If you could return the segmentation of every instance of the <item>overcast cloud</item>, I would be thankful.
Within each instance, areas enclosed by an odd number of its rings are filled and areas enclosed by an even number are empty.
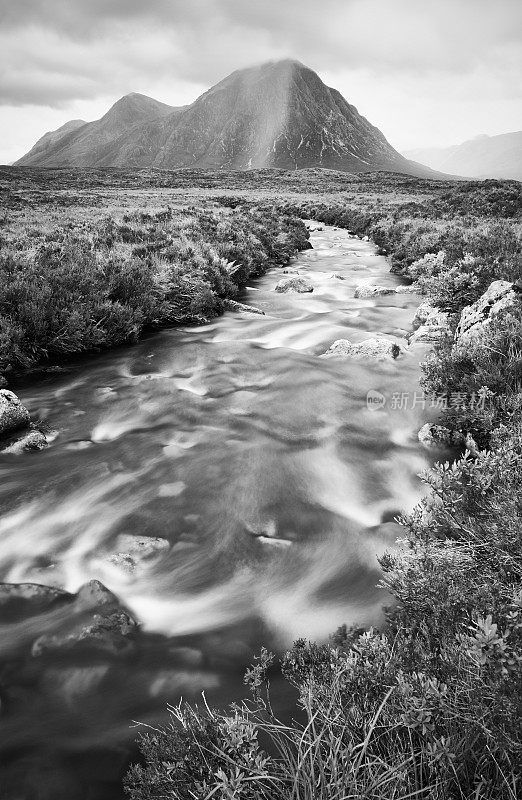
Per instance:
[[[135,90],[176,106],[188,102],[234,69],[273,58],[294,57],[316,70],[327,83],[336,87],[400,149],[435,144],[448,145],[482,133],[499,133],[521,129],[522,69],[522,0],[269,0],[45,0],[0,0],[0,162],[10,162],[24,153],[45,132],[72,118],[92,119],[102,115],[119,96]]]

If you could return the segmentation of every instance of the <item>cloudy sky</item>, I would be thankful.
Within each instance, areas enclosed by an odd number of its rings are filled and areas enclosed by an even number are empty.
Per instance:
[[[73,118],[96,119],[119,97],[135,90],[176,106],[187,103],[234,69],[279,57],[295,57],[319,73],[325,82],[338,89],[400,150],[418,146],[454,144],[481,133],[495,134],[522,129],[522,0],[0,0],[0,163],[10,163],[28,150],[39,136]]]

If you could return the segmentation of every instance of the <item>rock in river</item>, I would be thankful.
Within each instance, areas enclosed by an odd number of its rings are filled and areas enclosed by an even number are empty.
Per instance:
[[[223,302],[224,309],[235,312],[243,312],[256,314],[261,315],[265,315],[265,312],[262,310],[253,306],[229,299],[228,299]]]
[[[68,616],[59,629],[52,633],[44,634],[35,640],[32,647],[32,654],[36,656],[55,651],[66,651],[79,645],[92,647],[116,654],[128,650],[132,642],[127,638],[137,627],[136,621],[121,605],[115,595],[97,580],[92,580],[82,586],[72,598]]]
[[[309,280],[301,276],[295,276],[282,279],[276,284],[275,291],[279,293],[284,293],[291,292],[302,293],[313,292],[313,285]]]
[[[112,592],[97,580],[91,580],[80,588],[75,595],[55,587],[29,583],[15,584],[0,584],[0,619],[3,624],[15,624],[24,620],[44,615],[46,632],[33,641],[31,652],[35,657],[45,653],[67,651],[79,645],[87,646],[113,653],[118,653],[128,649],[131,643],[129,636],[137,627],[137,623]]]
[[[20,454],[26,452],[31,452],[43,450],[49,445],[44,434],[39,430],[35,428],[30,429],[18,431],[19,432],[0,445],[0,452],[10,454]]]
[[[397,343],[383,337],[378,338],[371,338],[358,343],[352,343],[345,339],[336,340],[330,347],[321,357],[326,358],[359,359],[373,359],[379,361],[395,359],[404,352],[403,348]]]
[[[6,389],[0,389],[0,436],[6,436],[21,428],[29,426],[30,420],[29,412],[14,393]]]
[[[366,298],[371,298],[377,296],[382,296],[396,293],[394,288],[380,286],[364,285],[356,288],[355,290],[354,297],[359,299]]]

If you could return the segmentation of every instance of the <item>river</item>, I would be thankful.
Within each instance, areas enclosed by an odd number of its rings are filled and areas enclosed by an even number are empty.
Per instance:
[[[411,294],[392,294],[370,299],[354,299],[355,286],[369,282],[392,287],[399,283],[373,245],[334,228],[313,224],[313,249],[300,254],[289,267],[313,281],[313,294],[278,294],[273,290],[284,269],[275,269],[245,288],[241,300],[264,310],[265,316],[230,312],[206,325],[162,331],[137,344],[72,364],[68,370],[16,390],[34,417],[45,420],[57,434],[48,450],[37,454],[0,457],[0,581],[58,584],[72,591],[96,577],[119,596],[142,625],[137,651],[126,657],[59,655],[42,659],[16,657],[24,637],[35,634],[22,624],[0,626],[5,666],[0,686],[4,699],[0,720],[0,797],[11,800],[117,800],[135,732],[131,721],[158,721],[168,701],[193,700],[204,690],[210,703],[223,704],[241,696],[241,675],[261,642],[278,653],[300,636],[325,640],[341,623],[378,624],[387,596],[376,587],[379,577],[377,556],[392,547],[400,529],[392,519],[413,506],[423,493],[418,475],[429,463],[415,436],[429,412],[411,400],[418,386],[423,345],[392,362],[326,360],[318,357],[339,337],[356,342],[378,334],[403,343],[420,298]],[[128,572],[108,556],[118,549],[118,537],[129,534],[166,539],[169,543],[153,566]],[[367,407],[367,391],[379,391],[386,399],[385,407]]]

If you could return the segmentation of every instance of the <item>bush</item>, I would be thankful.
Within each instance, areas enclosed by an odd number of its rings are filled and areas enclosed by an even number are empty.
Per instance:
[[[144,329],[172,324],[201,322],[222,312],[222,299],[236,295],[239,285],[251,276],[260,275],[271,265],[286,263],[294,253],[308,245],[308,234],[301,220],[293,219],[267,207],[243,205],[234,209],[192,209],[176,214],[170,209],[149,213],[137,211],[125,215],[121,221],[109,217],[92,224],[74,226],[71,222],[52,232],[44,231],[3,242],[0,254],[0,371],[20,371],[47,359],[59,359],[70,355],[114,346],[137,339]],[[237,268],[232,279],[229,269],[233,261]]]

